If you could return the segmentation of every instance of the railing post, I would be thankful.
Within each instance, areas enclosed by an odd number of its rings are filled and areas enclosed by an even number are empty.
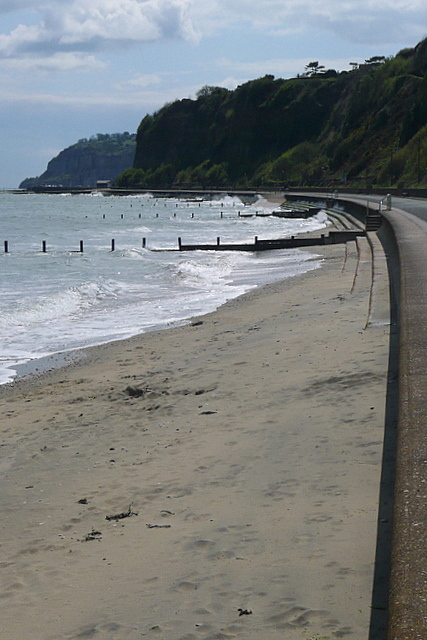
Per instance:
[[[7,253],[8,253],[8,241],[4,241],[4,252]]]
[[[379,201],[379,213],[380,211],[381,213],[384,202],[386,203],[386,210],[391,210],[392,206],[391,198],[391,194],[387,194],[386,196]]]

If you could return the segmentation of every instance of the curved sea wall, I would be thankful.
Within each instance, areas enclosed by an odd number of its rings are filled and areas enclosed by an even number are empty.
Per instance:
[[[427,634],[427,473],[427,371],[426,367],[427,345],[427,327],[426,323],[427,307],[427,258],[425,250],[426,237],[422,222],[396,209],[383,214],[393,230],[396,240],[400,264],[399,323],[399,387],[393,530],[390,580],[388,640],[409,640],[425,638]]]
[[[388,585],[388,640],[424,640],[427,636],[427,385],[427,282],[426,223],[400,209],[382,211],[383,224],[378,236],[382,241],[387,254],[390,283],[392,315],[390,348],[396,352],[391,354],[390,363],[394,359],[398,373],[397,397],[391,404],[394,408],[394,421],[397,425],[395,437],[394,454],[388,456],[388,464],[395,468],[388,471],[394,485],[393,518],[389,575],[382,578]],[[361,220],[365,219],[368,212],[378,212],[378,202],[357,199],[325,196],[325,206],[341,208]],[[319,201],[319,197],[299,194],[301,199]],[[381,525],[381,514],[379,520],[379,537]]]

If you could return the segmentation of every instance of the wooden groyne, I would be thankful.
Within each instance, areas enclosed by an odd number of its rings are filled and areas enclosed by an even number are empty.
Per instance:
[[[357,229],[353,230],[335,230],[331,231],[327,234],[305,236],[303,235],[286,238],[268,239],[261,240],[256,236],[253,243],[242,243],[238,244],[222,243],[219,237],[215,244],[207,244],[203,243],[191,244],[186,244],[182,242],[182,238],[178,238],[178,251],[245,251],[254,252],[304,247],[328,245],[333,244],[345,243],[365,234],[364,230]]]
[[[179,236],[176,249],[165,249],[153,248],[152,251],[162,252],[169,251],[239,251],[256,252],[304,247],[328,245],[333,244],[345,243],[365,234],[364,230],[347,230],[331,230],[329,234],[292,236],[288,238],[266,239],[259,239],[256,235],[253,243],[222,243],[220,237],[217,237],[216,243],[212,244],[203,243],[191,244],[185,244]],[[84,253],[84,241],[80,240],[78,249],[63,249],[59,251],[70,253]],[[115,239],[111,239],[109,250],[113,252],[118,249]],[[41,253],[49,253],[46,241],[43,240],[41,246]],[[10,253],[10,246],[8,241],[4,241],[4,253]],[[141,246],[143,249],[147,248],[147,240],[144,236],[141,241]]]

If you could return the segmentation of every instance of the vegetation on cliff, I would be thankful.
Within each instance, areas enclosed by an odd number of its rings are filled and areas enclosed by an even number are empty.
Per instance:
[[[152,115],[145,116],[138,129],[134,164],[116,179],[117,186],[158,188],[175,187],[277,187],[303,185],[396,186],[427,185],[427,38],[414,48],[401,50],[396,56],[386,59],[376,56],[346,72],[327,71],[317,62],[309,63],[301,76],[287,80],[268,75],[246,83],[231,91],[217,87],[203,87],[195,100],[185,99],[168,104]]]
[[[98,134],[88,139],[84,138],[61,152],[49,162],[46,170],[41,176],[33,178],[27,178],[20,184],[20,188],[31,188],[37,186],[92,187],[96,185],[97,180],[108,180],[113,181],[117,175],[133,164],[136,144],[136,135],[125,132],[112,134]]]

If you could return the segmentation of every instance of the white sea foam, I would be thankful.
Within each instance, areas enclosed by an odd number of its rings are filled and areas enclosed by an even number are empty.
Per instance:
[[[177,249],[177,238],[194,243],[216,242],[218,236],[222,242],[238,243],[252,241],[255,235],[261,238],[274,238],[324,228],[327,220],[319,214],[308,220],[287,220],[271,217],[240,218],[237,212],[245,207],[237,197],[222,196],[216,201],[205,202],[155,198],[151,195],[121,197],[0,194],[0,215],[4,240],[9,240],[9,254],[0,253],[0,299],[2,306],[0,321],[1,350],[0,355],[0,384],[10,380],[19,364],[53,354],[132,335],[144,331],[182,322],[189,317],[211,311],[219,305],[257,285],[297,274],[318,267],[319,261],[311,254],[294,250],[261,253],[152,251],[152,249]],[[41,242],[48,239],[47,253],[41,253]],[[84,253],[78,253],[80,239],[84,241]],[[142,248],[142,237],[147,237],[148,248]],[[115,252],[111,251],[111,239],[115,239]]]

